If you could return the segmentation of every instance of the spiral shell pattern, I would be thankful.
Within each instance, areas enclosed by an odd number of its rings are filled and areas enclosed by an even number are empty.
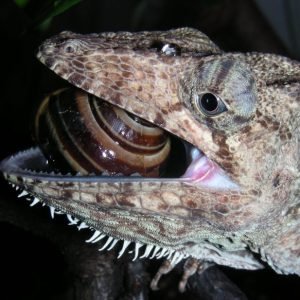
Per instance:
[[[51,167],[61,172],[75,171],[85,175],[92,173],[108,175],[128,175],[137,174],[147,177],[157,177],[162,174],[170,151],[170,138],[166,132],[144,120],[81,90],[72,88],[56,91],[44,99],[37,112],[35,123],[35,133],[37,141],[47,158]]]

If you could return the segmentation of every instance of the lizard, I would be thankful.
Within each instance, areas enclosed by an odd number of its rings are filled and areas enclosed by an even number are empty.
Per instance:
[[[112,32],[96,34],[78,34],[66,31],[45,41],[40,47],[37,56],[43,64],[73,85],[148,121],[189,143],[187,153],[191,161],[182,177],[176,178],[157,178],[90,176],[72,176],[40,171],[47,163],[40,150],[36,148],[20,152],[2,161],[0,169],[5,179],[22,191],[21,196],[30,194],[33,198],[32,206],[40,201],[50,206],[52,216],[59,211],[67,214],[71,223],[77,224],[81,220],[79,228],[90,227],[95,233],[89,241],[94,242],[107,238],[102,249],[111,249],[119,242],[123,241],[119,256],[132,244],[134,258],[155,258],[167,257],[169,263],[161,268],[151,285],[155,288],[161,275],[168,272],[182,259],[187,259],[183,277],[180,287],[183,291],[188,276],[197,270],[198,263],[202,263],[202,269],[213,263],[241,269],[256,270],[268,265],[278,273],[300,275],[300,165],[299,161],[300,113],[300,63],[276,54],[256,53],[225,53],[203,33],[190,27],[166,31],[138,32]]]

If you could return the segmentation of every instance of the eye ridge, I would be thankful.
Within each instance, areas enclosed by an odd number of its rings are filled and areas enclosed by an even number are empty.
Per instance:
[[[206,116],[210,116],[211,117],[216,116],[228,110],[225,104],[221,99],[221,98],[214,94],[210,92],[205,92],[200,94],[196,96],[195,103],[196,107],[200,112]]]

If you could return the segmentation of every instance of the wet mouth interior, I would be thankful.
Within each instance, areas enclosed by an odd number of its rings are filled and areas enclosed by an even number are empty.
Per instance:
[[[235,189],[239,187],[233,182],[220,166],[211,160],[200,150],[191,144],[175,136],[171,135],[171,151],[161,173],[158,176],[150,177],[157,180],[177,179],[206,187],[217,189]],[[68,164],[62,155],[56,156],[54,152],[59,152],[53,147],[54,151],[45,151],[44,147],[39,147],[41,151],[36,149],[22,152],[12,157],[1,164],[0,168],[4,172],[8,173],[15,170],[23,172],[27,172],[32,175],[40,175],[42,173],[48,177],[63,176],[71,176],[78,175]],[[125,176],[121,173],[117,174],[113,176],[109,173],[105,172],[99,174],[90,172],[86,177],[95,178],[95,176],[102,178],[115,177],[114,180],[123,180],[125,177],[129,179],[134,177],[141,176],[137,172],[131,175]],[[48,145],[55,144],[48,141]]]
[[[170,178],[175,179],[179,179],[187,182],[199,184],[199,186],[216,189],[238,189],[238,185],[232,181],[222,168],[210,159],[200,150],[191,144],[177,137],[173,136],[171,138],[171,153],[164,171],[160,179],[162,180]],[[49,173],[53,172],[53,168],[49,166],[49,162],[46,159],[41,166],[41,159],[35,158],[29,164],[27,161],[26,166],[30,165],[32,170],[38,170]],[[98,177],[115,177],[107,174],[97,175]],[[118,173],[117,177],[121,180],[126,177]],[[134,174],[128,178],[133,178],[141,175]],[[66,173],[56,169],[55,173]],[[73,173],[68,172],[69,175]],[[156,181],[159,178],[155,178]]]
[[[172,136],[172,151],[164,174],[159,178],[149,178],[145,180],[178,180],[197,185],[200,187],[216,189],[237,189],[240,187],[234,182],[233,182],[221,167],[211,160],[200,150],[187,142]],[[54,181],[57,176],[69,178],[73,177],[78,179],[78,174],[62,172],[49,166],[49,162],[38,147],[18,153],[0,163],[0,170],[4,173],[14,173],[22,176],[26,175],[33,176],[46,176],[50,181],[52,176]],[[137,176],[124,177],[120,173],[119,176],[112,176],[91,174],[91,176],[84,176],[85,180],[95,180],[95,176],[103,179],[108,178],[119,181],[133,179]],[[139,180],[143,180],[141,176]]]
[[[169,156],[165,165],[164,165],[159,178],[179,178],[185,175],[189,167],[195,160],[199,158],[199,155],[203,156],[202,152],[189,143],[175,136],[171,136],[171,150]],[[63,174],[69,174],[76,175],[78,172],[73,171],[67,161],[62,158],[61,154],[56,153],[53,157],[53,152],[49,153],[46,153],[41,149],[47,159],[47,163],[38,163],[37,159],[34,164],[31,168],[35,170],[49,173],[53,172]],[[121,173],[114,175],[112,175],[107,172],[103,172],[102,174],[96,174],[97,176],[108,177],[116,176],[121,177],[127,177]],[[132,177],[139,177],[142,175],[136,173],[127,176]],[[196,158],[195,153],[199,153]]]

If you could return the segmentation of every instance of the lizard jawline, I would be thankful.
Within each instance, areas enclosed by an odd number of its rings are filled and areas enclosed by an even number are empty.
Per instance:
[[[0,171],[6,176],[11,174],[17,176],[24,177],[30,177],[37,179],[40,177],[52,181],[58,180],[93,182],[126,182],[139,181],[143,182],[160,181],[179,181],[198,186],[202,188],[221,189],[225,190],[232,189],[236,190],[240,187],[230,179],[220,166],[208,158],[198,149],[191,145],[186,145],[186,151],[190,162],[184,174],[178,178],[149,178],[132,176],[128,177],[122,176],[97,176],[93,174],[89,176],[82,176],[78,173],[76,176],[69,174],[64,175],[52,172],[49,169],[47,160],[38,147],[19,152],[14,155],[9,157],[1,162],[0,167]]]

